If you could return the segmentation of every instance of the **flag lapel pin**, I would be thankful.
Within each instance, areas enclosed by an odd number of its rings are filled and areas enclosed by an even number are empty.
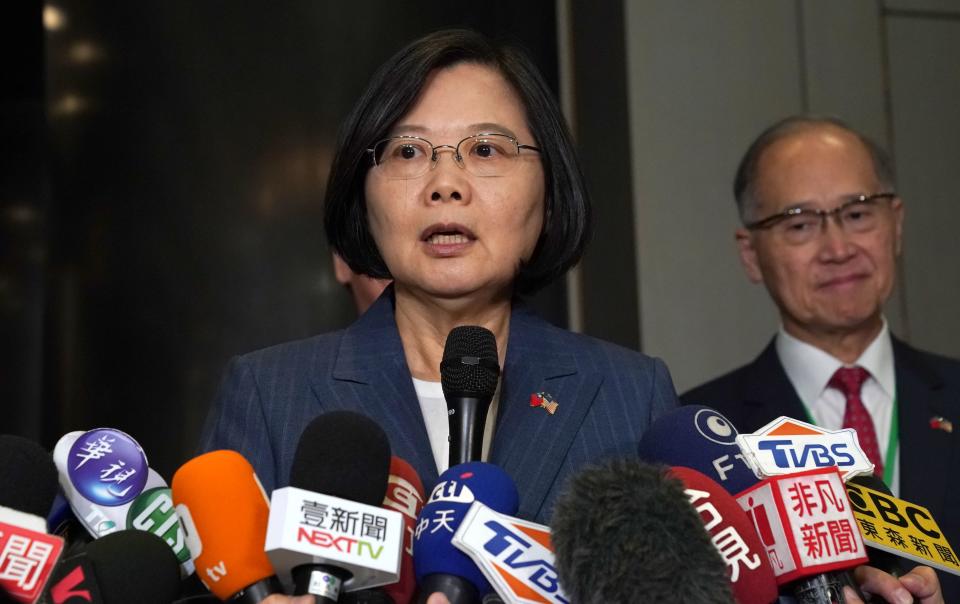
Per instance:
[[[549,393],[543,392],[538,392],[530,395],[530,407],[543,407],[551,415],[555,414],[558,408],[559,404]]]

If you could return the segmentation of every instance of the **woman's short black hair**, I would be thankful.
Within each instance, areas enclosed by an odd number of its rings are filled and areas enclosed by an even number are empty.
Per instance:
[[[590,204],[572,140],[558,105],[543,78],[526,53],[517,48],[497,43],[476,32],[468,30],[444,30],[420,38],[393,56],[378,70],[341,128],[325,194],[325,230],[330,245],[355,272],[378,278],[392,278],[369,229],[364,191],[366,174],[372,165],[367,149],[375,142],[388,136],[392,126],[411,109],[428,77],[434,70],[462,63],[476,63],[496,69],[517,92],[525,109],[527,125],[536,140],[528,142],[538,146],[544,171],[546,196],[542,231],[531,258],[521,266],[514,285],[516,293],[532,293],[563,274],[580,260],[590,232]]]

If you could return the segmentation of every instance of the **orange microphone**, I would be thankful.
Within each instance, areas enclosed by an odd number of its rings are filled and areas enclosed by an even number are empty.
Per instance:
[[[188,535],[187,540],[199,579],[220,600],[248,604],[257,604],[269,595],[283,592],[272,565],[263,549],[269,515],[268,498],[250,463],[238,452],[227,450],[218,450],[196,457],[179,468],[172,480],[172,497]]]

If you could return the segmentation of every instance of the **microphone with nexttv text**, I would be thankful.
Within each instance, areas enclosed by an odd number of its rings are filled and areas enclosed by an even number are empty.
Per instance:
[[[176,598],[180,588],[180,574],[179,561],[165,541],[149,532],[138,530],[123,530],[106,535],[88,544],[82,552],[62,561],[48,591],[47,600],[53,604],[77,604],[84,602],[96,604],[134,603],[141,604],[168,604]]]
[[[452,604],[476,603],[492,591],[492,587],[482,572],[470,558],[456,547],[451,540],[474,502],[480,502],[499,513],[514,515],[519,508],[519,495],[513,480],[498,466],[481,462],[470,462],[451,467],[441,475],[419,517],[415,531],[413,552],[414,568],[418,586],[417,603],[423,604],[432,593],[442,592]]]
[[[646,462],[691,468],[703,473],[734,495],[758,482],[757,477],[745,462],[740,449],[736,442],[737,430],[727,418],[715,410],[701,405],[684,405],[658,417],[643,433],[638,448],[639,457]]]
[[[290,472],[290,486],[275,490],[272,494],[270,516],[265,549],[279,575],[283,577],[292,576],[295,595],[313,595],[316,602],[338,602],[342,591],[350,592],[395,583],[399,578],[404,532],[403,517],[398,511],[381,507],[387,490],[391,456],[389,442],[383,430],[371,419],[358,413],[347,411],[335,411],[317,417],[304,429],[297,446]]]
[[[581,470],[569,480],[557,501],[550,524],[556,563],[562,585],[571,602],[582,604],[653,602],[677,602],[707,604],[731,604],[733,598],[724,563],[706,531],[700,517],[690,503],[682,482],[663,467],[651,465],[637,460],[615,459]]]
[[[739,604],[768,604],[778,599],[778,587],[765,550],[753,525],[732,495],[710,478],[702,473],[689,468],[673,466],[669,473],[682,481],[691,506],[697,511],[711,540],[727,567],[727,574],[735,601]]]
[[[54,449],[53,457],[58,469],[61,488],[72,511],[75,523],[80,523],[95,539],[127,528],[148,531],[164,540],[180,561],[183,577],[193,573],[194,567],[186,542],[186,537],[175,510],[168,485],[156,471],[149,467],[146,455],[137,441],[125,432],[110,428],[99,428],[84,432],[78,431],[68,433],[61,437]],[[74,523],[68,521],[60,526],[68,535]]]
[[[500,373],[499,360],[495,338],[491,330],[478,326],[457,326],[450,331],[447,338],[440,367],[441,383],[448,410],[449,436],[449,467],[468,462],[481,460],[484,428],[489,407],[496,390]]]
[[[57,491],[56,469],[48,452],[31,440],[11,435],[0,435],[0,592],[19,602],[34,603],[40,598],[64,547],[63,538],[47,534],[46,514],[50,510]]]
[[[201,581],[219,600],[247,604],[256,604],[268,596],[283,592],[263,546],[269,515],[269,506],[266,494],[250,463],[238,452],[227,450],[207,452],[189,461],[178,469],[172,480],[172,497],[187,534],[188,545]]]

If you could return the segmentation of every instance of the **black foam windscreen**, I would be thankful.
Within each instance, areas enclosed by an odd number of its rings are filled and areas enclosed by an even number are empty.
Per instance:
[[[45,518],[50,511],[59,488],[57,470],[50,453],[29,439],[4,433],[0,438],[0,506],[6,507]]]
[[[667,473],[666,468],[633,460],[619,459],[584,469],[572,477],[558,499],[550,522],[551,536],[559,578],[570,601],[583,603],[692,602],[703,604],[730,604],[733,600],[726,574],[726,566],[713,544],[697,512],[690,504],[681,481]]]
[[[463,396],[479,398],[491,398],[495,393],[500,373],[499,362],[495,337],[491,331],[479,326],[457,326],[450,331],[447,338],[440,367],[441,385],[445,396]]]
[[[148,532],[130,529],[111,533],[88,544],[86,550],[88,557],[92,563],[100,592],[105,602],[136,602],[140,604],[168,604],[177,598],[180,588],[180,569],[178,560],[169,545],[162,539]]]
[[[388,438],[380,426],[367,416],[352,411],[335,411],[318,416],[309,423],[301,435],[291,467],[290,486],[310,491],[379,507],[383,502],[388,482],[391,454]]]

